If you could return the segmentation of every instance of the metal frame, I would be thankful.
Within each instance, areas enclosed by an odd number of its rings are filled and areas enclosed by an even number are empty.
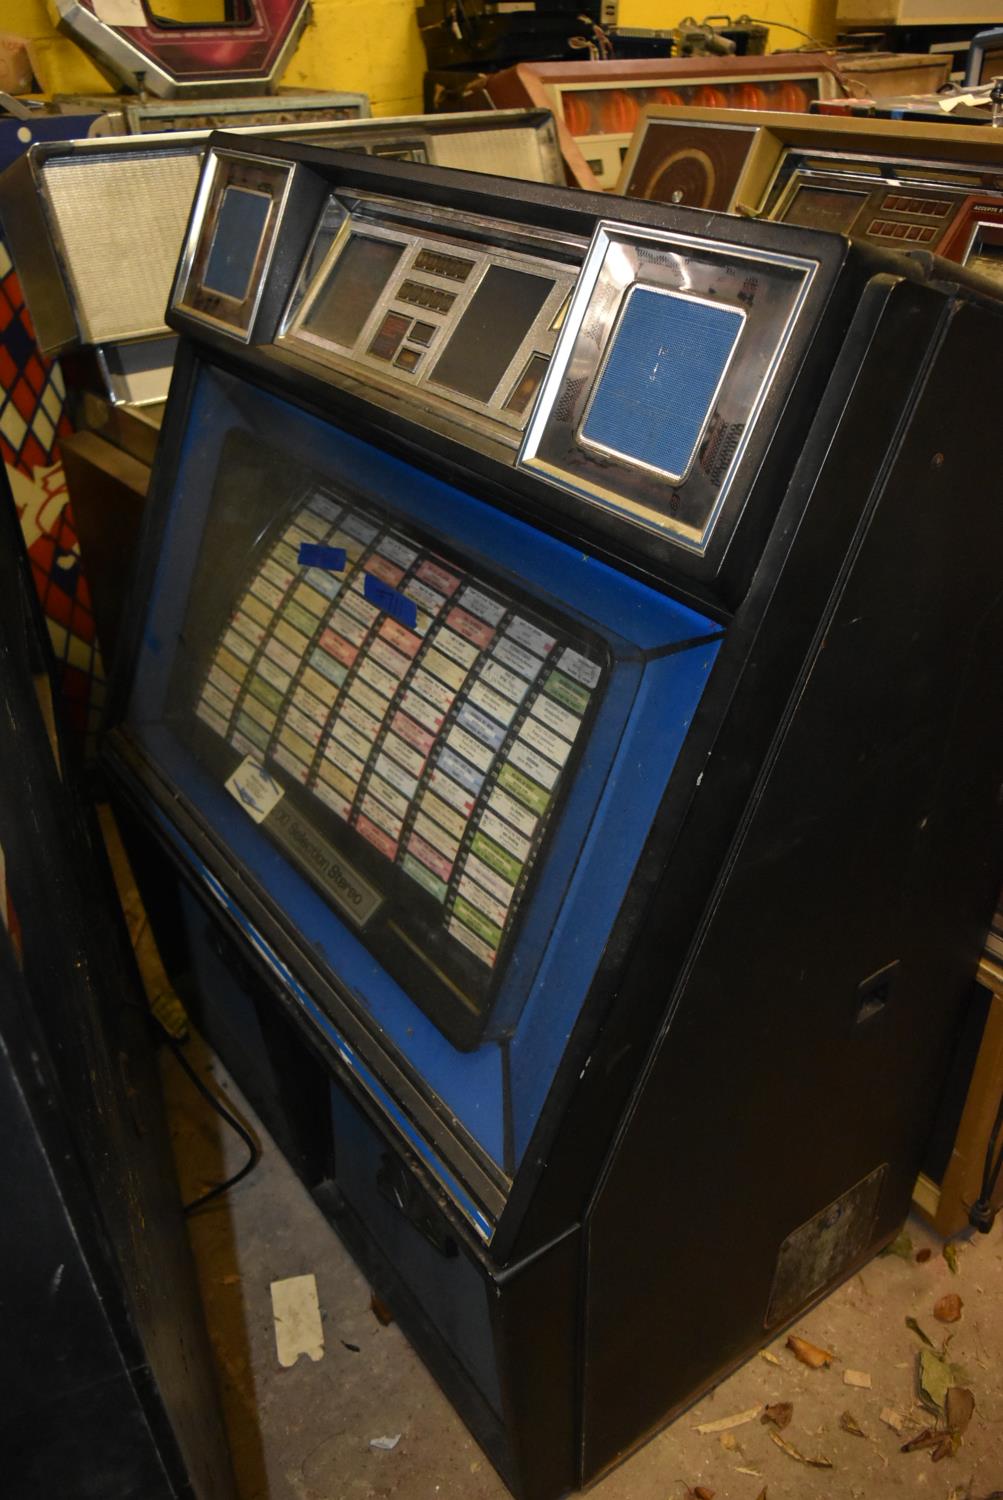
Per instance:
[[[286,112],[308,111],[316,118],[298,121],[274,121],[287,126],[346,122],[332,119],[329,111],[352,108],[356,113],[345,118],[351,120],[371,119],[370,97],[364,93],[333,91],[214,98],[155,100],[124,97],[117,101],[117,108],[109,109],[109,100],[96,97],[79,101],[106,113],[112,133],[147,134],[161,133],[168,129],[238,129],[269,124],[268,118]],[[264,115],[262,120],[244,120],[243,115]]]
[[[587,437],[584,431],[603,382],[608,364],[633,295],[640,288],[660,295],[706,307],[717,306],[712,300],[673,289],[658,287],[643,287],[636,281],[623,296],[585,407],[577,426],[577,439],[583,445],[675,483],[683,482],[688,476],[701,440],[706,431],[737,349],[748,316],[744,309],[731,308],[727,310],[738,314],[741,320],[739,330],[711,398],[701,426],[694,441],[686,465],[677,473],[642,461],[621,450]]]
[[[199,180],[190,223],[201,227],[210,215],[216,220],[226,187],[241,185],[232,180],[235,170],[238,176],[241,166],[261,178],[273,176],[282,183],[271,196],[271,208],[261,235],[245,297],[235,307],[234,315],[225,317],[210,312],[189,297],[197,288],[196,274],[199,252],[208,257],[212,247],[212,238],[203,246],[200,234],[189,232],[183,244],[173,297],[193,317],[222,329],[248,343],[261,300],[280,225],[296,170],[289,162],[262,156],[247,157],[234,152],[212,151]]]
[[[965,65],[965,87],[977,86],[983,81],[981,76],[986,52],[992,51],[1003,51],[1003,27],[995,27],[977,33],[970,42]]]
[[[469,240],[453,240],[440,232],[414,233],[365,218],[347,217],[311,280],[311,284],[277,342],[297,349],[308,357],[333,368],[359,368],[392,386],[398,380],[449,409],[459,405],[492,425],[488,430],[497,432],[496,423],[510,430],[513,444],[529,419],[529,412],[516,413],[505,410],[504,401],[533,353],[552,354],[557,332],[554,326],[574,281],[575,272],[561,263],[514,251],[488,256],[485,249],[473,246]],[[555,284],[496,385],[493,399],[483,402],[445,387],[436,388],[435,371],[452,335],[491,263],[542,273]],[[411,275],[410,260],[422,245],[436,242],[461,248],[474,262],[475,270],[456,292],[454,303],[439,324],[436,313],[419,314],[441,331],[434,354],[418,374],[400,371],[366,352],[378,325],[398,300],[394,290]],[[309,316],[348,240],[357,231],[372,237],[406,245],[406,252],[356,338],[353,352],[309,331]],[[483,227],[470,222],[470,228],[483,232]]]
[[[263,93],[283,73],[298,43],[309,14],[308,0],[296,0],[285,22],[285,35],[266,70],[240,69],[215,71],[209,63],[204,66],[197,77],[184,79],[131,40],[128,33],[133,30],[150,30],[149,23],[143,27],[132,27],[105,22],[80,0],[55,0],[61,27],[72,34],[131,88],[167,97],[212,93],[221,95],[247,92],[259,86]],[[180,31],[200,30],[239,36],[238,28],[223,25],[216,27],[172,29],[176,40]]]
[[[706,551],[735,476],[754,433],[757,419],[810,287],[818,263],[807,259],[764,250],[745,252],[733,249],[724,254],[717,243],[696,236],[646,230],[607,219],[598,225],[520,451],[518,464],[595,505],[624,515],[650,531],[670,536],[677,544],[701,555]],[[574,453],[588,455],[580,433],[587,414],[573,388],[580,378],[570,373],[577,363],[594,362],[597,344],[601,371],[612,347],[622,307],[633,287],[642,284],[657,291],[660,277],[667,292],[684,289],[663,283],[673,275],[672,254],[682,248],[691,255],[686,272],[692,276],[695,260],[711,265],[748,260],[750,265],[771,266],[802,273],[799,287],[783,298],[785,317],[761,375],[740,408],[749,414],[713,501],[703,516],[676,494],[677,516],[655,506],[638,482],[638,474],[667,475],[621,454],[619,465],[607,464],[590,476],[569,467]],[[700,431],[705,433],[722,390],[749,362],[751,345],[740,352],[737,342]],[[596,304],[596,291],[605,292],[605,305],[583,339],[585,319]],[[563,418],[555,414],[563,396],[571,411]],[[700,297],[691,283],[687,290],[693,299],[710,303],[710,296]],[[599,375],[591,383],[592,393],[599,386]],[[670,259],[661,262],[654,258],[660,252]],[[710,275],[706,292],[715,281]],[[755,322],[765,315],[761,308]]]
[[[779,219],[799,186],[832,182],[837,176],[871,190],[900,188],[913,190],[923,188],[938,192],[956,192],[960,200],[979,188],[983,172],[968,164],[919,159],[915,161],[892,157],[824,151],[799,150],[793,147],[784,152],[771,178],[759,207],[761,213],[771,219]],[[945,172],[956,178],[967,172],[973,176],[970,182],[945,180]],[[832,162],[832,172],[818,171],[809,163]],[[859,169],[866,163],[875,168],[871,173]]]

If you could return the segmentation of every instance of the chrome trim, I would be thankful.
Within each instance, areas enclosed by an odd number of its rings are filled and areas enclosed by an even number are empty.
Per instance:
[[[609,220],[599,223],[538,398],[516,462],[554,485],[700,555],[706,550],[756,426],[757,419],[817,270],[818,261],[767,250],[738,248],[696,236],[639,228]],[[736,289],[718,303],[746,311],[745,336],[737,344],[704,425],[721,412],[721,395],[729,390],[737,405],[728,425],[741,421],[741,432],[719,483],[706,476],[701,487],[714,495],[707,507],[695,490],[686,515],[686,488],[702,478],[691,470],[670,500],[676,502],[676,515],[661,503],[653,480],[674,481],[641,462],[608,454],[599,462],[580,439],[583,410],[590,401],[619,324],[620,311],[631,289],[637,284],[700,296],[746,267],[794,273],[791,285],[774,289],[771,308],[765,300],[756,311],[741,306]],[[752,361],[758,356],[763,367],[757,381]],[[749,383],[746,398],[740,389],[743,378]],[[699,286],[689,279],[699,267]]]
[[[505,403],[532,354],[551,357],[558,333],[552,327],[574,284],[576,269],[526,252],[500,250],[482,239],[478,245],[437,232],[417,232],[368,216],[347,216],[318,265],[310,248],[275,344],[331,369],[351,373],[387,393],[406,394],[428,407],[472,422],[481,432],[516,446],[530,414],[506,411]],[[503,266],[545,276],[552,284],[542,306],[496,382],[490,400],[482,401],[437,383],[434,375],[466,310],[491,266]],[[404,246],[404,252],[350,348],[340,345],[309,329],[310,315],[352,233]],[[435,344],[423,347],[419,371],[410,373],[367,352],[385,316],[394,311],[431,324],[437,331]],[[458,249],[474,268],[462,284],[439,285],[426,273],[412,269],[417,254],[431,243]],[[438,290],[449,290],[455,299],[445,314],[415,306],[395,295],[403,282],[417,278]],[[309,267],[309,287],[302,283]]]
[[[364,211],[373,210],[381,217],[391,217],[443,235],[443,225],[454,227],[457,232],[469,235],[478,241],[496,246],[511,241],[517,250],[522,243],[531,247],[523,253],[536,254],[542,245],[551,254],[556,246],[578,261],[584,257],[590,242],[587,238],[560,231],[548,231],[533,225],[517,223],[497,217],[476,215],[444,206],[431,207],[424,204],[359,190],[341,189],[338,195],[348,204],[361,206]]]
[[[971,231],[960,260],[960,264],[967,265],[973,253],[984,248],[982,244],[975,244],[985,229],[993,229],[999,232],[1001,237],[999,248],[1003,249],[1003,219],[976,219],[972,222]]]
[[[705,434],[729,369],[732,363],[747,320],[745,309],[728,309],[741,313],[741,324],[710,401],[702,424],[695,438],[687,463],[682,471],[675,473],[637,459],[625,452],[588,438],[584,431],[604,377],[611,354],[615,346],[620,328],[637,286],[636,282],[623,296],[616,319],[607,341],[605,350],[577,429],[578,441],[585,446],[607,454],[674,483],[683,482],[688,475],[702,438]],[[645,288],[661,295],[707,307],[721,306],[713,300],[666,288]]]
[[[790,183],[802,177],[826,182],[829,172],[815,172],[810,162],[832,163],[832,172],[874,187],[886,185],[946,191],[956,189],[963,193],[995,190],[986,187],[984,178],[994,175],[987,167],[965,162],[864,153],[790,146],[780,156],[757,207],[759,216],[775,220],[782,199],[786,197]],[[854,172],[855,165],[866,165],[882,170],[869,172]],[[998,176],[1003,189],[1003,158]],[[965,174],[971,174],[970,185]]]
[[[170,306],[212,327],[218,328],[247,345],[250,341],[281,226],[297,164],[264,156],[248,156],[233,151],[213,149],[204,163],[180,260]],[[193,286],[195,260],[203,239],[207,217],[217,184],[221,183],[219,203],[226,186],[224,170],[229,163],[247,164],[256,171],[269,169],[282,174],[283,179],[280,193],[273,197],[273,212],[263,231],[251,278],[255,286],[254,295],[242,326],[205,312],[186,300]]]
[[[75,0],[55,0],[61,29],[70,32],[84,48],[93,52],[133,90],[167,98],[203,95],[209,86],[217,96],[244,95],[258,83],[266,90],[284,71],[308,21],[309,7],[305,0],[296,16],[291,19],[286,36],[267,73],[248,74],[246,68],[240,77],[227,77],[225,71],[215,80],[207,76],[192,80],[179,79],[154,58],[131,43],[113,23],[104,22]],[[208,67],[202,71],[208,76],[212,71]]]

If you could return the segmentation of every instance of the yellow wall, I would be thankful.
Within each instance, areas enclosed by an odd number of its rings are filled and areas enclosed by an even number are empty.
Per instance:
[[[288,86],[359,91],[369,94],[376,115],[420,111],[425,56],[415,18],[414,0],[313,0],[312,17],[281,83]],[[0,0],[0,29],[33,39],[33,61],[43,91],[50,93],[108,93],[115,86],[71,40],[58,34],[45,0]],[[801,45],[801,38],[780,26],[784,21],[826,41],[833,37],[836,0],[758,0],[753,9],[758,17],[777,23],[771,30],[770,48]],[[626,26],[670,28],[686,15],[707,13],[686,0],[666,6],[663,0],[620,0],[620,23]],[[165,12],[182,13],[185,0],[165,0]],[[213,0],[196,0],[202,10]]]
[[[779,23],[786,23],[826,42],[834,40],[836,0],[757,0],[751,7],[735,4],[721,8],[727,13],[736,16],[751,10],[756,19],[774,23],[771,29],[768,45],[771,50],[801,46],[804,40],[786,29]],[[671,28],[686,16],[695,16],[699,19],[713,12],[713,7],[695,5],[665,4],[663,0],[620,0],[619,19],[622,26]]]
[[[287,86],[353,90],[369,93],[374,114],[420,113],[425,54],[416,22],[414,0],[312,0],[312,19],[281,82]]]

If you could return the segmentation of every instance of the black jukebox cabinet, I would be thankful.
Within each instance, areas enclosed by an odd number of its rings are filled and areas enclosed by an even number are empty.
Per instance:
[[[906,1212],[950,1038],[999,888],[1003,515],[991,482],[998,443],[986,414],[1003,322],[990,285],[926,256],[892,256],[827,234],[269,142],[265,148],[216,135],[207,156],[169,315],[181,338],[108,752],[119,786],[328,1069],[340,1230],[514,1491],[546,1500],[597,1476],[892,1237]]]

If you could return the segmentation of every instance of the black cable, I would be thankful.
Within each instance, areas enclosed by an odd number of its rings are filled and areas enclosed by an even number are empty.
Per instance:
[[[259,1144],[249,1131],[218,1099],[199,1076],[183,1052],[181,1044],[165,1033],[165,1038],[175,1058],[205,1100],[233,1130],[247,1146],[249,1155],[244,1165],[234,1174],[183,1206],[183,1212],[187,1215],[202,1207],[230,1190],[246,1177],[260,1162],[262,1153]]]
[[[983,1233],[989,1233],[995,1221],[996,1214],[992,1201],[1003,1165],[1003,1147],[997,1148],[1003,1124],[1003,1094],[1000,1101],[994,1124],[988,1139],[981,1190],[977,1200],[969,1209],[969,1220],[973,1227]]]

